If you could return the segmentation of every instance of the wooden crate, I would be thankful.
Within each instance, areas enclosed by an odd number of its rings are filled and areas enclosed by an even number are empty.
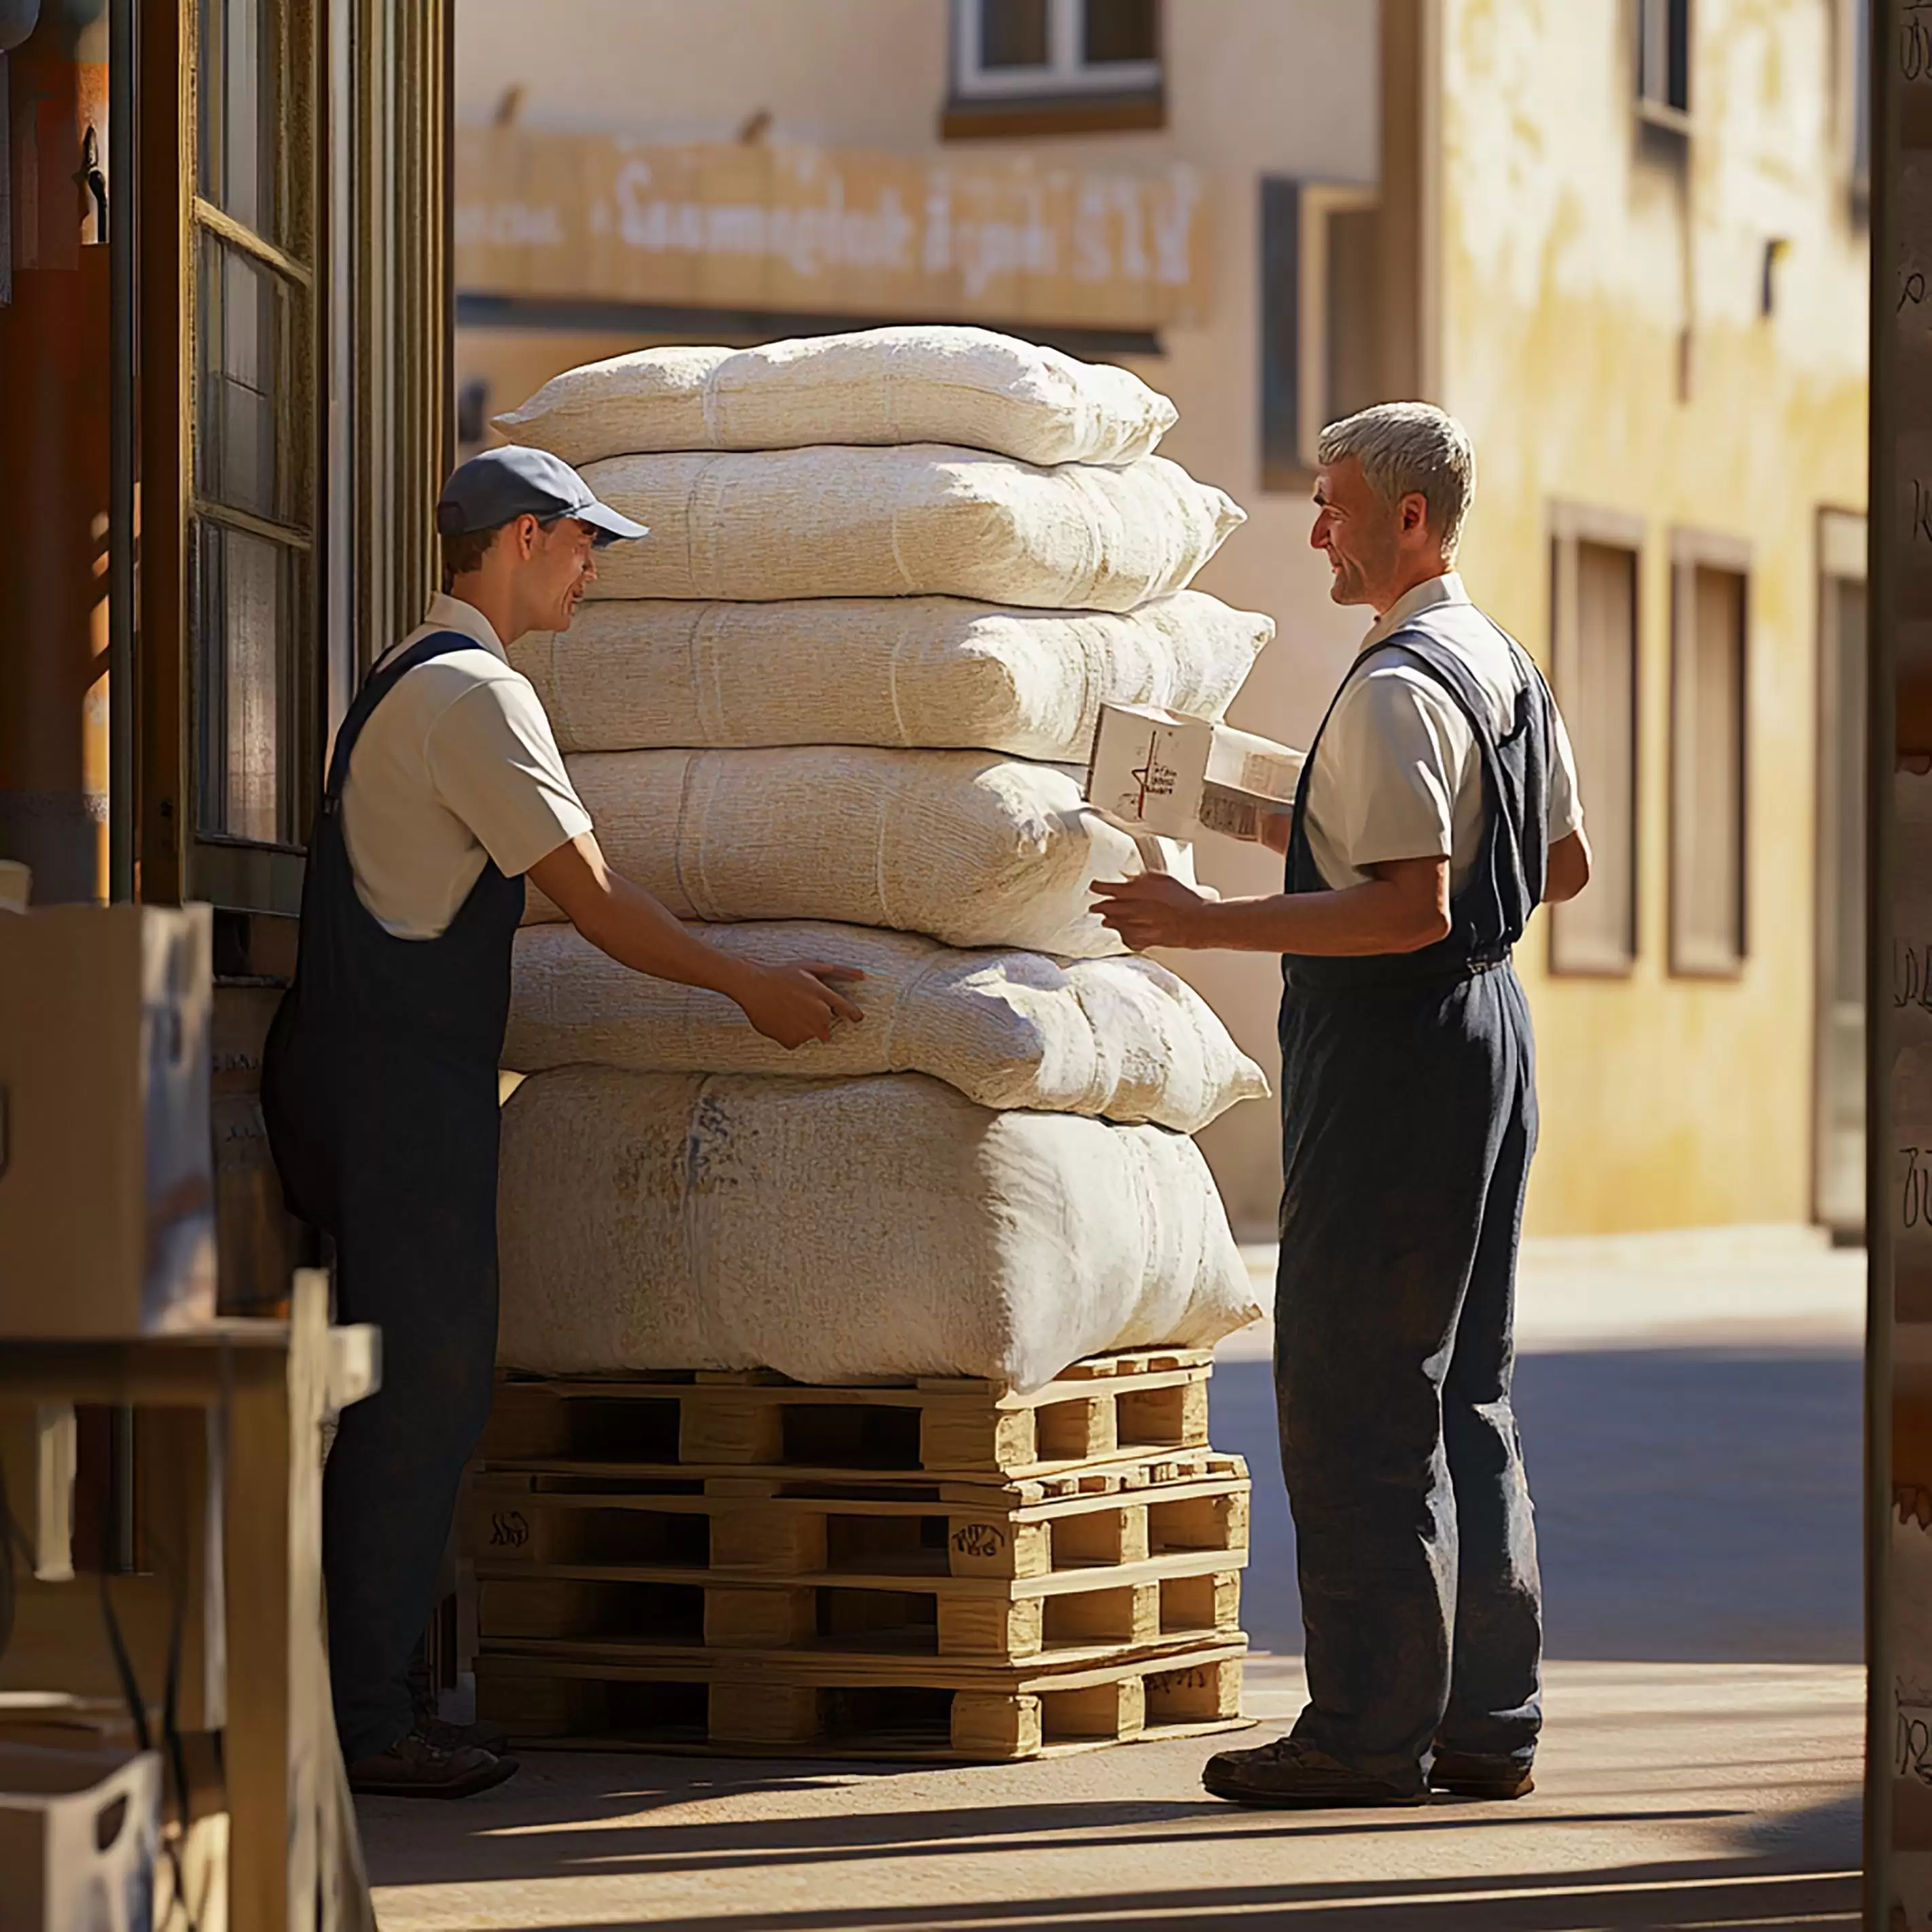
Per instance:
[[[1136,1742],[1240,1729],[1242,1640],[1167,1654],[1082,1668],[978,1668],[945,1663],[793,1657],[751,1670],[735,1658],[627,1661],[485,1655],[478,1660],[478,1715],[507,1726],[519,1746],[700,1753],[721,1756],[1011,1761]]]
[[[940,1472],[1026,1479],[1075,1471],[1089,1465],[1207,1447],[1208,1350],[1162,1350],[1094,1358],[1075,1364],[1046,1388],[1023,1394],[985,1381],[930,1378],[887,1384],[802,1385],[765,1371],[646,1374],[629,1377],[507,1378],[500,1383],[479,1455],[485,1468],[619,1477],[783,1471],[798,1476],[926,1478]]]

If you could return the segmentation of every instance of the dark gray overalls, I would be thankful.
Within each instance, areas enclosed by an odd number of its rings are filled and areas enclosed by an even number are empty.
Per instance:
[[[1310,1698],[1294,1733],[1349,1767],[1414,1791],[1430,1746],[1528,1762],[1540,1726],[1540,1603],[1532,1510],[1511,1402],[1514,1276],[1526,1177],[1538,1132],[1531,1016],[1509,957],[1544,888],[1553,708],[1541,676],[1512,642],[1528,673],[1510,734],[1498,742],[1483,688],[1426,613],[1358,662],[1342,690],[1368,664],[1406,660],[1442,686],[1468,718],[1481,753],[1486,820],[1480,857],[1452,902],[1450,935],[1418,952],[1359,958],[1286,957],[1280,1026],[1285,1182],[1277,1298],[1276,1381],[1284,1472],[1297,1529]],[[1305,827],[1314,746],[1302,772],[1285,889],[1292,894],[1330,890],[1312,860]]]
[[[367,719],[407,671],[475,640],[442,632],[412,645],[368,678],[340,728],[309,847],[296,980],[278,1011],[265,1057],[262,1102],[272,1145],[290,1210],[334,1237],[338,1319],[380,1327],[382,1367],[380,1392],[344,1411],[324,1476],[323,1558],[335,1716],[346,1760],[384,1752],[412,1727],[408,1665],[430,1610],[462,1471],[488,1419],[497,1325],[497,1072],[508,1008],[512,943],[524,906],[524,886],[488,862],[449,926],[435,940],[401,939],[384,929],[357,895],[341,827],[340,801],[354,748]]]

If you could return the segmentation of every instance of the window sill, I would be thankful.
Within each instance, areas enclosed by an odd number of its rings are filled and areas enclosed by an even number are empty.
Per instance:
[[[1672,980],[1695,982],[1727,984],[1741,982],[1745,974],[1745,961],[1742,956],[1723,961],[1702,961],[1672,959],[1668,966],[1669,976]]]
[[[1634,956],[1614,959],[1608,957],[1594,962],[1574,959],[1559,962],[1552,956],[1546,964],[1546,975],[1550,980],[1619,984],[1628,983],[1635,978],[1636,961]]]
[[[1264,458],[1261,475],[1261,492],[1268,495],[1309,496],[1315,483],[1316,466],[1302,461]]]
[[[1663,103],[1640,98],[1636,104],[1637,119],[1646,128],[1688,140],[1694,131],[1694,123],[1688,111]]]
[[[1164,91],[1117,94],[1063,94],[1040,97],[953,98],[947,102],[940,116],[940,133],[944,140],[1015,138],[1159,130],[1167,125]]]

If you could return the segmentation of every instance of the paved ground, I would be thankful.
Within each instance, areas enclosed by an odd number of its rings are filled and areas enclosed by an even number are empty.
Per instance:
[[[1856,1768],[1862,1675],[1855,1667],[1557,1664],[1550,1669],[1549,1738],[1534,1796],[1505,1807],[1443,1802],[1424,1810],[1308,1816],[1239,1811],[1204,1797],[1196,1781],[1209,1742],[1140,1746],[1031,1766],[932,1770],[535,1754],[513,1784],[462,1806],[367,1804],[362,1820],[386,1932],[483,1932],[650,1925],[674,1932],[1006,1931],[1106,1927],[1232,1928],[1330,1923],[1360,1932],[1578,1932],[1596,1928],[1852,1927],[1858,1895]],[[1256,1670],[1250,1706],[1276,1730],[1300,1702],[1299,1671],[1280,1662]]]
[[[1535,1796],[1517,1804],[1306,1817],[1230,1810],[1198,1790],[1208,1742],[1144,1746],[1029,1766],[928,1769],[534,1754],[512,1784],[464,1806],[366,1805],[362,1816],[383,1925],[392,1932],[573,1932],[640,1924],[712,1932],[1268,1926],[1332,1922],[1354,1932],[1583,1932],[1594,1928],[1850,1927],[1856,1922],[1861,1672],[1858,1668],[1858,1365],[1862,1261],[1785,1232],[1536,1246],[1526,1258],[1520,1402],[1539,1509],[1550,1638],[1547,1732]],[[1230,1347],[1214,1383],[1216,1444],[1249,1455],[1257,1479],[1255,1551],[1244,1615],[1256,1642],[1248,1706],[1272,1736],[1300,1702],[1291,1529],[1274,1461],[1264,1335]]]

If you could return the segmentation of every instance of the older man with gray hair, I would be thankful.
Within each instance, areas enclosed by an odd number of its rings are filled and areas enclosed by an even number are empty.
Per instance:
[[[1538,902],[1570,898],[1588,883],[1589,863],[1570,745],[1547,687],[1527,654],[1471,603],[1454,565],[1474,488],[1474,454],[1462,425],[1438,408],[1414,403],[1379,406],[1328,428],[1319,444],[1312,544],[1328,556],[1334,602],[1370,607],[1376,618],[1310,749],[1294,811],[1274,842],[1287,856],[1282,895],[1220,902],[1166,876],[1099,887],[1102,916],[1135,946],[1224,947],[1281,954],[1284,1188],[1277,1294],[1276,1378],[1283,1464],[1298,1532],[1310,1700],[1289,1737],[1210,1761],[1207,1788],[1238,1802],[1300,1808],[1421,1803],[1432,1789],[1494,1799],[1527,1792],[1540,1724],[1540,1600],[1532,1512],[1511,1400],[1514,1277],[1526,1181],[1538,1131],[1531,1017],[1510,956]]]

